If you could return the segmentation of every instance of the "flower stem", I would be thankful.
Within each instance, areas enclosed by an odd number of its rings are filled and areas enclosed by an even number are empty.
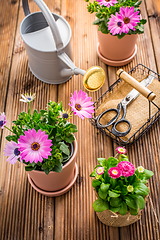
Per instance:
[[[5,126],[4,125],[5,128],[13,133],[14,133],[12,130]]]

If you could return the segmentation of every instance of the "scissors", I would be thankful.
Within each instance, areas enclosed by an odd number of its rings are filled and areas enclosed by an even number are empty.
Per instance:
[[[126,136],[130,131],[131,129],[131,124],[126,118],[125,120],[126,113],[126,109],[128,104],[129,104],[138,97],[140,93],[135,89],[133,89],[117,106],[117,108],[111,108],[106,110],[99,115],[95,118],[94,119],[96,122],[98,128],[106,128],[111,125],[112,125],[112,130],[111,130],[114,135],[120,137]],[[100,120],[104,115],[109,113],[110,112],[115,112],[116,114],[116,116],[111,119],[106,125],[102,125],[100,122]],[[145,79],[140,82],[141,85],[146,87],[152,82],[155,77],[155,75],[151,74],[152,75],[148,75]],[[116,128],[119,123],[125,123],[128,125],[128,129],[126,131],[122,132],[118,131]],[[121,109],[123,110],[123,114],[122,118],[117,121],[121,111]]]

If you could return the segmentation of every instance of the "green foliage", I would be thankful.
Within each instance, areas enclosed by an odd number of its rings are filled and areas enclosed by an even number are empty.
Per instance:
[[[116,4],[113,5],[115,6],[110,6],[109,8],[103,5],[101,7],[100,4],[96,1],[93,2],[93,3],[88,0],[84,0],[87,2],[88,2],[87,8],[89,13],[96,13],[96,15],[97,19],[93,22],[93,25],[99,25],[98,30],[105,34],[109,34],[111,32],[108,30],[108,26],[109,18],[111,18],[112,13],[114,15],[117,13],[115,12],[119,13],[120,8],[124,6],[126,8],[127,6],[132,7],[134,7],[135,12],[138,11],[140,16],[140,10],[139,8],[142,2],[143,1],[135,0],[116,0],[119,2]],[[141,19],[140,21],[135,28],[135,31],[134,31],[130,29],[127,35],[136,34],[142,34],[144,31],[144,26],[142,26],[146,23],[146,19]],[[126,35],[125,33],[121,33],[121,35],[117,34],[114,36],[116,36],[120,39],[124,37]]]
[[[43,161],[41,164],[40,162],[36,164],[27,162],[25,168],[26,171],[38,170],[43,171],[48,175],[50,171],[61,172],[63,165],[70,157],[71,145],[74,140],[74,133],[77,132],[77,126],[71,123],[61,117],[59,112],[64,110],[63,109],[62,103],[57,103],[50,101],[48,104],[46,109],[39,112],[35,109],[31,115],[31,110],[29,107],[28,113],[24,112],[21,112],[16,121],[12,121],[14,125],[12,127],[13,134],[6,137],[7,140],[10,141],[18,142],[20,135],[24,135],[24,132],[28,130],[33,128],[37,131],[40,129],[48,134],[48,138],[52,140],[52,144],[51,149],[52,149],[51,156],[48,157],[48,159],[43,159]]]
[[[143,209],[145,206],[145,199],[144,201],[145,196],[149,194],[149,190],[146,184],[148,179],[153,176],[153,172],[146,169],[145,168],[143,172],[139,172],[137,168],[132,176],[127,177],[121,176],[115,179],[110,177],[108,172],[111,167],[117,167],[118,163],[122,161],[129,161],[127,156],[123,154],[119,154],[118,159],[114,157],[109,157],[108,159],[102,158],[97,159],[99,164],[95,167],[93,172],[89,176],[94,178],[92,181],[92,185],[97,193],[99,198],[93,203],[93,207],[95,211],[100,212],[109,209],[114,212],[118,212],[122,215],[125,215],[129,210],[132,215],[137,215],[139,210]],[[104,168],[104,173],[100,175],[96,174],[96,170],[99,166]],[[127,189],[128,186],[132,186],[133,188],[130,193]]]

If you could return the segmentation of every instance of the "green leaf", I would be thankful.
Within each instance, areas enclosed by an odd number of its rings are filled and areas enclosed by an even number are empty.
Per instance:
[[[64,137],[66,138],[64,140],[68,143],[72,143],[74,140],[75,139],[73,135],[72,134],[68,137]]]
[[[103,21],[105,20],[103,19],[97,19],[91,24],[96,25],[98,25]]]
[[[108,192],[110,197],[115,198],[117,198],[121,195],[109,190]]]
[[[138,209],[138,203],[137,199],[134,198],[133,200],[133,198],[129,196],[125,196],[125,200],[127,205],[131,208],[134,209]]]
[[[95,168],[94,170],[90,175],[90,177],[95,177],[97,175],[96,170]]]
[[[139,195],[138,197],[137,195],[138,201],[138,205],[141,211],[145,206],[145,201],[143,197]]]
[[[144,175],[144,179],[146,180],[150,178],[150,177],[154,175],[155,174],[151,171],[146,169],[145,168],[143,173]]]
[[[118,163],[118,159],[117,159],[113,157],[109,157],[107,160],[107,161],[109,168],[114,167],[116,167]]]
[[[49,168],[45,168],[47,169],[44,169],[44,172],[48,175],[50,171]]]
[[[69,156],[70,152],[68,146],[63,142],[61,142],[60,145],[60,150],[65,154],[68,156]]]
[[[107,192],[110,186],[110,184],[108,184],[102,183],[100,187],[101,191],[105,193],[106,192]]]
[[[97,158],[97,159],[99,163],[102,167],[107,166],[105,167],[109,166],[107,164],[107,160],[104,158]]]
[[[63,165],[61,164],[54,166],[53,171],[56,172],[61,172],[63,167]]]
[[[120,208],[118,206],[117,208],[110,206],[109,209],[113,212],[115,213],[119,211]]]
[[[27,166],[29,165],[25,166],[25,171],[31,171],[36,169],[36,166],[32,167],[34,166]]]
[[[119,209],[119,213],[122,215],[125,215],[127,212],[127,205],[123,200]]]
[[[100,188],[98,191],[98,193],[100,198],[105,199],[106,199],[107,195],[107,192],[102,192]]]
[[[122,199],[121,198],[117,198],[113,197],[115,198],[110,198],[110,205],[113,207],[119,207],[122,201]]]
[[[108,172],[106,172],[108,171],[104,172],[104,177],[105,183],[110,183],[110,179],[111,179],[109,176]]]
[[[130,214],[133,215],[137,215],[138,213],[138,209],[135,209],[129,208]]]
[[[97,212],[102,212],[108,209],[109,209],[109,203],[100,198],[98,198],[93,204],[93,209]]]
[[[123,187],[122,185],[122,189],[121,194],[123,195],[127,195],[128,194],[127,187],[125,184]]]
[[[148,21],[145,19],[141,19],[140,22],[140,24],[144,24]]]
[[[141,5],[142,1],[137,1],[139,2],[136,2],[134,6],[137,7],[139,7]]]
[[[128,161],[128,156],[124,154],[120,154],[119,157],[119,161]]]
[[[138,195],[145,196],[149,194],[149,190],[147,186],[145,184],[141,183],[135,183],[134,185],[133,183],[135,193]]]
[[[92,182],[92,185],[94,188],[101,185],[101,181],[100,181],[96,179],[95,178]]]

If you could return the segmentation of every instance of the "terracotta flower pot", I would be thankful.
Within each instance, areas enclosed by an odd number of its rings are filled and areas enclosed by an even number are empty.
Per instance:
[[[63,166],[62,172],[59,173],[55,172],[51,172],[47,175],[42,171],[32,170],[34,171],[29,172],[29,176],[37,187],[45,191],[50,191],[52,192],[57,191],[64,188],[70,183],[74,176],[75,163],[75,159],[77,152],[77,143],[76,138],[73,143],[74,147],[74,151],[72,156],[68,162]]]
[[[102,61],[104,61],[106,64],[114,66],[118,66],[126,64],[132,60],[136,53],[137,49],[136,43],[138,35],[127,35],[120,39],[119,40],[117,36],[113,36],[110,34],[104,34],[100,31],[97,31],[98,37],[98,42],[99,42],[97,50],[98,54]]]

